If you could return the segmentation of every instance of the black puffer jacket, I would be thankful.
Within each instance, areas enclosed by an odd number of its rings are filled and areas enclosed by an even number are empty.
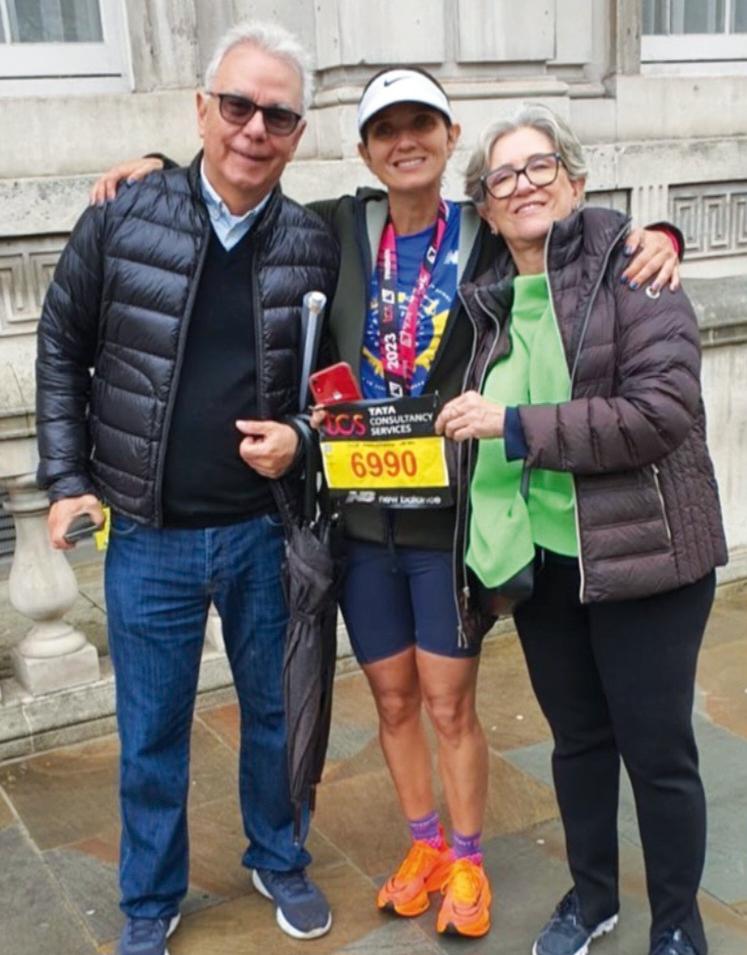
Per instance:
[[[61,257],[46,298],[38,332],[37,385],[37,422],[40,456],[38,483],[48,490],[51,501],[92,492],[135,520],[159,526],[162,522],[161,488],[169,423],[174,402],[189,321],[212,226],[199,193],[199,154],[188,170],[176,169],[152,175],[139,185],[120,190],[116,199],[102,208],[90,208],[82,215]],[[315,215],[284,196],[277,187],[253,230],[254,329],[256,337],[259,411],[263,418],[279,419],[298,413],[301,298],[310,288],[332,296],[339,262],[338,247],[326,225]]]

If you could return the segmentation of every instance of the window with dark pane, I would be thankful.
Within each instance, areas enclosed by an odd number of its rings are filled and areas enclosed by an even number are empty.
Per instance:
[[[4,37],[5,42],[18,43],[58,43],[102,42],[103,38],[99,0],[0,0],[0,6],[5,6],[10,37]]]

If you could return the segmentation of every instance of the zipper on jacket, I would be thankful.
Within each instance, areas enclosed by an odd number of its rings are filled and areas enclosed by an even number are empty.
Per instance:
[[[253,250],[251,257],[251,271],[250,275],[253,310],[253,320],[255,344],[257,407],[260,420],[266,420],[269,416],[264,386],[265,364],[265,354],[262,341],[263,312],[259,291],[259,267],[257,261],[257,256]],[[267,213],[273,208],[277,208],[279,200],[273,196],[266,208],[262,221],[256,229],[252,230],[249,240],[252,246],[259,248],[259,239],[265,234],[269,220]]]
[[[629,221],[625,222],[608,246],[584,316],[573,362],[570,372],[570,398],[572,399],[577,369],[582,347],[585,337],[594,304],[606,272],[607,266],[613,250],[619,240],[627,232]],[[576,477],[572,475],[574,490],[573,500],[574,506],[574,517],[578,554],[578,562],[580,578],[579,593],[579,599],[583,604],[583,599],[586,581],[580,530],[580,522],[576,489]],[[550,278],[549,261],[549,247],[554,225],[549,230],[545,243],[544,256],[545,273],[547,280],[551,309],[557,330],[562,344],[562,336],[556,312],[554,295]]]
[[[458,648],[467,648],[469,644],[462,622],[462,615],[460,607],[460,595],[457,591],[458,568],[457,561],[461,563],[462,580],[461,597],[464,607],[467,607],[471,595],[468,582],[466,558],[467,524],[469,517],[470,503],[469,484],[472,472],[472,455],[474,447],[474,439],[469,439],[466,450],[467,480],[466,496],[462,492],[462,465],[465,455],[459,454],[457,460],[457,492],[454,545],[452,549],[453,559],[454,598],[458,617]],[[473,329],[473,340],[470,357],[463,378],[461,392],[465,390],[476,356],[478,336],[478,327],[460,290],[458,294]],[[486,314],[496,331],[496,341],[500,334],[500,324],[497,317],[483,304],[476,290],[475,298],[482,311]],[[489,364],[486,360],[485,366],[481,374],[478,390],[482,394],[482,388],[488,373]],[[461,547],[459,547],[460,528],[462,521],[464,529],[462,536]],[[465,512],[462,518],[462,508]]]
[[[206,215],[206,226],[202,232],[203,245],[198,258],[180,328],[173,373],[170,385],[167,405],[165,411],[157,462],[154,495],[156,526],[161,527],[163,523],[163,511],[162,488],[170,425],[176,400],[179,378],[186,346],[187,333],[203,269],[209,246],[211,225]]]
[[[452,549],[452,563],[453,597],[457,613],[458,627],[458,648],[465,648],[468,642],[462,622],[462,614],[460,600],[460,595],[457,589],[458,571],[460,526],[462,502],[462,470],[465,454],[460,451],[457,456],[456,495],[456,507],[454,541]],[[460,289],[457,295],[465,306],[465,310],[473,330],[473,337],[470,355],[463,378],[461,390],[463,394],[476,356],[478,332],[477,325],[465,304]],[[461,598],[465,607],[469,601],[470,591],[466,574],[466,559],[462,559],[462,567],[463,575],[462,579]],[[469,446],[466,451],[469,463]]]
[[[580,575],[579,600],[582,601],[585,587],[585,571],[582,552],[580,530],[580,520],[578,510],[575,475],[572,475],[573,487],[574,526],[577,544],[579,573]],[[545,240],[544,263],[548,289],[550,306],[557,332],[562,342],[562,336],[557,315],[553,290],[550,280],[549,261],[549,246],[554,224],[552,225]],[[572,398],[573,386],[573,371],[570,377],[570,398]],[[583,339],[583,329],[581,339]]]
[[[662,515],[670,546],[672,543],[672,535],[660,479],[660,470],[656,463],[652,463],[651,467],[657,492],[659,499]]]
[[[571,393],[572,394],[582,346],[587,330],[593,306],[604,278],[609,260],[614,249],[618,242],[628,231],[629,223],[627,219],[625,223],[618,231],[609,244],[602,262],[598,277],[595,283],[583,320],[570,375]],[[548,282],[548,289],[550,286],[550,275],[547,269],[548,264],[547,257],[550,236],[552,232],[552,228],[547,239],[545,252],[546,258],[546,271]]]

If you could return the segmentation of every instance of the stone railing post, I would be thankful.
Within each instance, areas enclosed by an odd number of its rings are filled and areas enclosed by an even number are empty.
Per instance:
[[[9,579],[9,600],[18,612],[34,621],[34,626],[11,652],[15,677],[21,685],[34,696],[98,680],[100,676],[99,660],[96,649],[85,636],[61,618],[72,606],[78,596],[78,586],[74,572],[63,553],[52,548],[47,533],[48,502],[45,494],[37,488],[32,474],[4,481],[10,500],[4,506],[13,516],[16,532],[16,543]]]

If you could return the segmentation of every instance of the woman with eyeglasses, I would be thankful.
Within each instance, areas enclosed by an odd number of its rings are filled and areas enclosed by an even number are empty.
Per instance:
[[[618,791],[621,759],[630,777],[636,803],[652,916],[650,955],[705,955],[707,949],[696,897],[705,857],[705,804],[691,719],[697,656],[714,594],[715,568],[727,560],[717,487],[707,448],[700,385],[700,345],[696,317],[684,293],[624,290],[626,218],[618,212],[582,207],[587,170],[581,146],[567,124],[545,107],[528,107],[514,119],[489,126],[470,160],[465,186],[497,240],[493,269],[462,291],[466,309],[482,326],[466,392],[443,407],[436,428],[457,442],[476,443],[476,463],[472,473],[466,559],[478,593],[487,603],[530,564],[534,570],[534,593],[513,613],[533,686],[554,738],[552,765],[573,884],[534,944],[533,955],[581,955],[595,938],[612,930],[618,920]]]
[[[488,750],[475,708],[476,681],[481,638],[493,619],[466,602],[461,559],[453,560],[458,509],[388,510],[358,503],[344,508],[348,568],[340,604],[354,651],[370,685],[378,709],[380,742],[413,840],[404,859],[377,894],[377,907],[408,918],[428,909],[432,892],[444,889],[436,926],[439,932],[478,937],[490,930],[490,886],[483,867],[480,842],[488,787]],[[339,359],[347,361],[357,373],[364,398],[384,398],[401,390],[410,395],[437,392],[445,401],[459,394],[474,342],[474,328],[457,295],[457,286],[489,270],[495,258],[495,241],[472,205],[442,198],[441,179],[461,133],[444,90],[428,72],[411,68],[392,68],[375,75],[366,86],[358,106],[359,154],[385,190],[360,189],[357,195],[311,204],[336,230],[342,255],[339,283],[328,313],[329,329]],[[654,277],[657,285],[676,284],[676,254],[664,233],[636,231],[628,239],[631,252],[642,246],[626,273],[632,286]],[[424,707],[435,731],[440,775],[452,829],[448,843],[435,803],[431,757],[422,716]],[[160,164],[159,159],[117,166],[95,187],[94,200],[105,199],[120,178],[135,178]],[[395,265],[388,279],[399,305],[391,330],[382,319],[383,254]],[[400,375],[395,381],[384,372],[383,337],[393,331]],[[226,122],[240,122],[239,105],[223,100]],[[273,112],[263,111],[268,136],[283,134],[272,128]]]

